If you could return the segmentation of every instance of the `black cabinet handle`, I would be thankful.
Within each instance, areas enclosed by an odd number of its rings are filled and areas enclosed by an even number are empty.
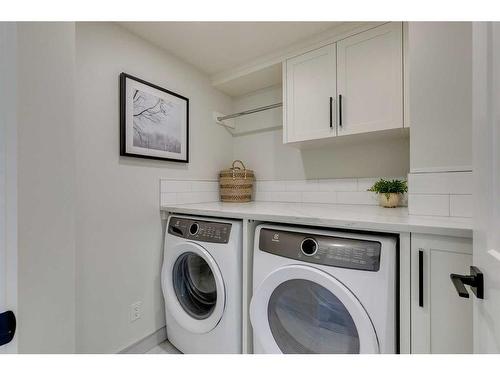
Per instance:
[[[484,281],[483,274],[476,266],[470,266],[470,275],[450,274],[450,278],[459,296],[463,298],[469,298],[469,294],[465,286],[466,285],[471,286],[471,289],[478,299],[484,299]]]
[[[11,311],[7,311],[0,314],[0,346],[4,345],[10,342],[13,338],[15,334],[16,328],[16,319],[14,313]]]
[[[418,285],[419,291],[418,289],[419,299],[419,306],[422,307],[424,306],[423,295],[423,257],[424,253],[423,250],[419,250],[418,259],[419,266],[418,273]]]
[[[333,128],[333,99],[331,96],[329,99],[329,112],[330,128]]]
[[[338,102],[339,108],[339,125],[341,128],[343,124],[342,119],[342,96],[343,95],[339,94]]]

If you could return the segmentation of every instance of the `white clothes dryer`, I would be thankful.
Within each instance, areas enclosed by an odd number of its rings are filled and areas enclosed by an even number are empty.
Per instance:
[[[250,317],[253,330],[254,353],[397,353],[397,283],[396,279],[397,239],[389,236],[352,233],[331,230],[311,229],[272,225],[261,225],[256,228],[253,268],[253,295],[250,306]]]

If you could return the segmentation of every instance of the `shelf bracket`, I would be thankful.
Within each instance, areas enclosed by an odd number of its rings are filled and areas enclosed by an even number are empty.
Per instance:
[[[213,112],[213,118],[215,122],[216,123],[229,129],[235,129],[235,125],[233,120],[219,120],[219,118],[224,117],[224,114],[217,112]]]

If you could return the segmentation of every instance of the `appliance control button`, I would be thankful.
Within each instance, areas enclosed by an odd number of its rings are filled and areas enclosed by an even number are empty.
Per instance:
[[[196,235],[198,232],[199,228],[199,224],[195,222],[196,223],[191,224],[190,228],[189,229],[190,234],[192,235]]]

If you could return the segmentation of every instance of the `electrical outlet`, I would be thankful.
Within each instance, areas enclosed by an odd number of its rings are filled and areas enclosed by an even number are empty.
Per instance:
[[[130,306],[130,322],[133,322],[141,318],[142,314],[142,301],[137,301]]]

